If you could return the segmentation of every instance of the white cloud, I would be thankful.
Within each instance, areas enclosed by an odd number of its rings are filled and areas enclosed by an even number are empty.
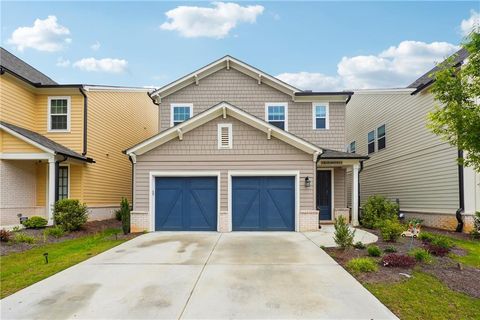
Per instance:
[[[73,65],[74,67],[84,71],[95,72],[121,73],[125,71],[127,67],[128,63],[125,59],[114,59],[110,58],[98,59],[92,58],[85,58],[75,62]]]
[[[264,7],[260,5],[256,5],[242,6],[235,3],[213,2],[213,8],[192,6],[180,6],[165,13],[168,21],[162,24],[160,28],[164,30],[175,31],[179,32],[181,36],[189,38],[202,37],[208,37],[220,39],[226,37],[232,29],[236,27],[238,23],[244,22],[247,23],[252,23],[256,22],[256,18],[263,13]]]
[[[459,49],[459,47],[449,43],[443,42],[437,42],[427,43],[415,41],[403,41],[397,46],[393,46],[375,55],[362,55],[350,57],[343,57],[337,66],[337,74],[332,76],[324,75],[320,73],[313,73],[305,72],[282,74],[278,75],[279,78],[303,89],[322,90],[360,89],[375,88],[381,88],[404,87],[426,72],[434,66],[436,62],[439,62]]]
[[[90,46],[91,49],[95,51],[98,51],[100,49],[101,45],[101,43],[97,40],[95,43]]]
[[[63,49],[65,45],[71,42],[69,29],[59,24],[58,24],[56,16],[49,16],[44,20],[36,19],[32,27],[20,27],[15,30],[8,41],[8,43],[16,46],[17,50],[22,51],[26,48],[32,48],[40,51],[55,52]]]
[[[473,31],[480,32],[480,12],[476,12],[475,10],[471,10],[470,15],[471,13],[470,18],[462,20],[460,26],[461,32],[463,36],[467,36],[468,35]]]
[[[61,67],[66,67],[70,66],[70,60],[66,59],[62,58],[64,57],[59,57],[57,60],[56,66]]]

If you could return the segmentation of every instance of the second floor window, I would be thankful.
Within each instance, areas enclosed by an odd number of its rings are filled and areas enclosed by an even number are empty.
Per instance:
[[[375,131],[372,131],[368,133],[368,154],[375,152]]]
[[[313,129],[328,129],[329,127],[329,118],[328,120],[329,109],[328,105],[324,104],[314,104],[313,107]]]
[[[53,131],[68,132],[70,129],[70,97],[48,97],[48,131]]]
[[[354,153],[356,153],[356,142],[354,141],[352,141],[349,146],[349,152]]]
[[[386,148],[386,134],[385,125],[383,125],[377,128],[377,136],[378,150],[382,150],[382,149]]]
[[[175,104],[171,106],[171,126],[173,126],[177,125],[190,118],[191,118],[192,114],[192,105],[190,104]]]
[[[271,124],[279,128],[284,130],[288,130],[287,117],[287,104],[285,103],[269,103],[271,104],[266,104],[266,120]]]

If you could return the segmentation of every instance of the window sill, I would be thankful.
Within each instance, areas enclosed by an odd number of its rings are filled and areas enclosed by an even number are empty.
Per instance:
[[[70,130],[47,130],[48,133],[70,133]]]

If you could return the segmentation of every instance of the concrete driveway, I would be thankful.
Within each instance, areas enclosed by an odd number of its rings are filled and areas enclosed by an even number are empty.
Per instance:
[[[394,315],[360,284],[313,242],[302,233],[199,233],[164,232],[145,234],[31,286],[0,301],[2,319],[61,319],[65,318],[88,319],[125,319],[154,318],[174,319],[275,318],[384,319],[397,319]]]

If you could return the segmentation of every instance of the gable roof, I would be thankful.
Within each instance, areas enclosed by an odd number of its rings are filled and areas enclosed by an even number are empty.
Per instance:
[[[95,162],[92,158],[88,158],[46,137],[30,130],[2,121],[0,121],[0,128],[13,135],[43,150],[50,153],[58,154],[88,162]]]
[[[0,66],[17,75],[25,79],[33,84],[46,85],[57,85],[57,83],[49,77],[17,57],[2,47],[0,47]]]
[[[437,65],[410,84],[407,88],[412,88],[417,90],[411,93],[413,95],[428,87],[430,85],[435,81],[434,76],[435,72],[440,70],[441,66]],[[461,65],[465,59],[469,56],[468,49],[462,48],[452,55],[454,65],[457,66]]]
[[[321,148],[288,132],[278,128],[263,120],[250,114],[227,102],[222,102],[214,106],[175,126],[165,130],[150,138],[124,151],[127,155],[141,155],[177,137],[182,138],[184,134],[220,116],[231,116],[245,123],[266,133],[267,137],[272,136],[281,140],[307,153],[313,154],[322,152]]]
[[[297,92],[301,91],[301,90],[278,79],[254,67],[231,56],[227,55],[183,77],[152,92],[150,97],[162,98],[167,96],[193,83],[197,83],[201,79],[218,71],[224,68],[228,69],[233,68],[256,79],[261,83],[265,83],[285,93],[293,96]]]

